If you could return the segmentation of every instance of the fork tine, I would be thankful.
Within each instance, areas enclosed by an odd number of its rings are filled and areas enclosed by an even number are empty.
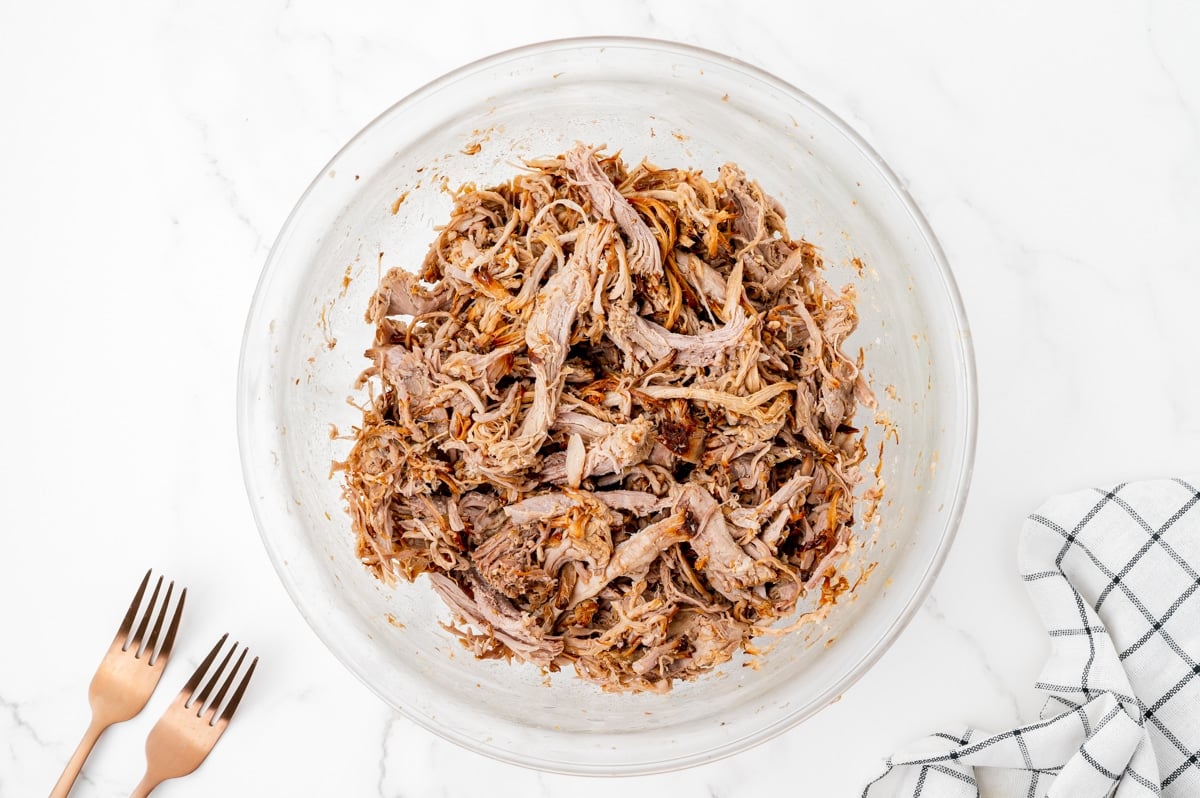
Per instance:
[[[247,671],[220,716],[219,720],[227,723],[234,713],[243,695],[258,662],[258,657],[256,656],[251,663]]]
[[[197,717],[202,714],[208,699],[237,648],[239,643],[235,642],[223,659],[213,674],[208,679],[197,696],[197,701],[200,705],[197,712]]]
[[[192,705],[195,689],[199,684],[205,673],[219,652],[228,636],[227,632],[218,641],[211,651],[196,669],[185,685],[180,694],[181,697],[186,697],[184,707]]]
[[[181,592],[180,597],[169,625],[166,636],[161,647],[155,656],[151,661],[151,664],[155,664],[159,658],[169,658],[174,645],[175,639],[185,602],[188,589],[184,588]]]
[[[149,569],[146,573],[132,601],[117,633],[117,640],[121,641],[124,648],[125,641],[132,627],[143,596],[151,575],[153,569]]]
[[[248,647],[243,647],[241,653],[229,674],[212,700],[209,709],[213,717],[212,722],[214,722],[223,700],[230,687],[235,680],[248,652]]]
[[[173,592],[174,582],[173,580],[169,583],[167,591],[159,610],[149,637],[145,644],[145,650],[149,655],[149,664],[153,665],[155,660],[155,652],[170,603]]]
[[[135,655],[139,656],[143,653],[145,636],[164,578],[160,576],[157,581],[146,609],[145,614],[134,635],[131,639],[130,645],[136,645],[138,649]]]

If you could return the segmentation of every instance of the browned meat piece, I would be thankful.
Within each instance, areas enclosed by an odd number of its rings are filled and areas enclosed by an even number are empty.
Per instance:
[[[571,595],[571,607],[597,595],[613,580],[623,577],[636,577],[644,574],[663,550],[677,543],[688,540],[690,536],[683,513],[677,512],[663,520],[645,527],[617,546],[605,568],[594,570],[577,583]]]
[[[744,598],[746,588],[767,583],[775,576],[773,569],[754,560],[739,546],[730,533],[724,514],[716,501],[706,489],[698,485],[688,484],[682,490],[675,507],[686,509],[694,519],[697,531],[690,541],[690,545],[697,553],[702,570],[717,591],[732,601]]]
[[[407,402],[421,404],[434,390],[434,377],[427,361],[418,353],[397,345],[387,345],[368,350],[368,355],[374,357],[378,371],[386,386],[402,391]]]
[[[622,304],[615,304],[610,308],[609,329],[614,341],[623,352],[636,360],[648,364],[673,355],[673,363],[682,366],[709,366],[721,359],[736,345],[753,323],[739,308],[724,326],[696,335],[686,335],[669,332],[657,324],[641,317]]]
[[[817,261],[817,253],[815,248],[807,242],[801,242],[787,257],[777,269],[767,277],[762,284],[764,291],[772,295],[776,294],[786,285],[793,282],[805,270],[813,270]]]
[[[680,635],[690,645],[691,653],[687,660],[687,666],[700,670],[707,670],[728,660],[744,643],[750,632],[748,625],[727,616],[720,616],[696,612],[683,613],[679,622],[671,628],[671,633]]]
[[[616,222],[630,242],[629,267],[634,274],[661,278],[663,273],[662,254],[653,234],[639,215],[603,172],[592,151],[580,146],[565,154],[565,160],[575,179],[586,191],[595,212],[600,218]]]
[[[608,564],[613,554],[613,544],[612,531],[617,519],[594,495],[584,492],[574,492],[575,503],[560,516],[546,520],[547,525],[555,531],[555,538],[545,546],[543,567],[550,574],[557,575],[566,562],[580,562],[595,570],[603,570]]]
[[[439,370],[444,374],[455,379],[473,381],[486,378],[497,363],[506,359],[510,360],[519,347],[516,343],[484,353],[476,353],[465,351],[455,352],[444,359]]]
[[[568,434],[579,434],[586,442],[611,435],[614,425],[593,416],[576,411],[560,411],[551,428],[555,431],[564,432]]]
[[[433,587],[448,605],[467,622],[490,633],[518,658],[543,666],[549,666],[562,651],[563,645],[561,639],[548,636],[529,614],[519,611],[507,598],[494,592],[480,581],[469,575],[462,577],[461,582],[439,573],[430,573],[430,580]]]
[[[565,514],[571,508],[577,506],[578,502],[574,496],[563,493],[548,493],[530,497],[515,504],[504,506],[503,511],[514,525],[523,525]]]
[[[367,320],[375,324],[380,323],[385,316],[400,315],[417,316],[448,308],[451,296],[447,286],[442,284],[431,291],[422,286],[419,277],[401,269],[392,269],[385,275],[371,301],[367,313]]]
[[[581,473],[584,478],[600,475],[624,472],[628,468],[645,460],[655,441],[653,422],[644,415],[627,424],[614,425],[604,434],[593,441],[584,451]],[[540,475],[543,481],[559,484],[567,481],[567,454],[555,454],[546,459],[546,463]]]
[[[525,596],[533,603],[542,604],[550,598],[556,586],[554,578],[535,562],[537,549],[545,535],[534,529],[525,534],[520,528],[511,527],[496,533],[473,550],[471,558],[480,574],[489,585],[512,600]]]
[[[733,202],[737,210],[738,214],[734,222],[734,231],[745,243],[753,244],[762,240],[766,231],[766,218],[767,204],[758,186],[748,181],[740,169],[732,164],[723,164],[719,170],[719,182]]]
[[[676,663],[678,653],[684,641],[679,636],[664,643],[649,648],[632,664],[632,672],[639,676],[645,676],[657,672],[659,676],[666,676]]]
[[[765,501],[755,508],[739,508],[731,514],[730,519],[736,526],[757,531],[765,520],[777,515],[780,510],[788,509],[800,495],[810,487],[814,480],[812,476],[797,472],[782,485]]]
[[[698,292],[702,296],[713,302],[724,303],[726,291],[726,281],[723,275],[716,269],[697,256],[681,250],[676,250],[675,257],[676,263]]]
[[[461,520],[465,529],[482,541],[508,522],[502,511],[503,502],[497,496],[474,491],[461,495],[454,504],[455,513]]]
[[[582,504],[579,493],[558,493],[552,492],[537,495],[504,507],[503,512],[510,522],[516,525],[524,525],[565,515],[567,511]],[[666,507],[671,502],[647,492],[632,490],[604,490],[586,494],[602,502],[610,509],[626,512],[636,517],[643,517]]]
[[[594,495],[610,509],[625,512],[639,518],[650,514],[667,507],[670,503],[668,499],[658,497],[651,493],[641,491],[619,490],[597,491]]]
[[[827,344],[832,347],[839,347],[846,338],[857,327],[858,319],[857,312],[852,302],[845,300],[837,300],[830,303],[822,327],[822,334]]]
[[[829,371],[820,384],[820,398],[818,404],[821,420],[825,428],[834,433],[842,424],[850,421],[855,407],[854,395],[857,373],[853,365],[846,360],[836,360],[829,366]]]

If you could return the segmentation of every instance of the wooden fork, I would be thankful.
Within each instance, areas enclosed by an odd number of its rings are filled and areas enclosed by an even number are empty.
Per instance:
[[[157,604],[164,577],[158,578],[141,622],[133,629],[139,608],[151,575],[149,570],[142,581],[115,637],[96,672],[89,689],[89,701],[92,711],[92,720],[79,745],[50,794],[50,798],[65,798],[69,793],[84,763],[102,732],[112,724],[131,719],[143,709],[159,681],[173,647],[187,592],[184,588],[172,613],[162,645],[158,645],[171,600],[174,582],[168,585],[166,595],[161,604]],[[156,618],[148,637],[147,632],[152,616]]]
[[[131,798],[144,798],[163,781],[190,774],[203,762],[228,725],[244,693],[258,661],[256,656],[241,678],[223,709],[221,704],[237,678],[248,651],[244,646],[233,668],[222,683],[221,677],[239,645],[235,642],[218,666],[198,692],[198,687],[226,641],[227,633],[218,642],[199,666],[149,734],[146,744],[147,770],[142,780],[132,793]],[[212,692],[219,682],[220,686],[214,697]]]

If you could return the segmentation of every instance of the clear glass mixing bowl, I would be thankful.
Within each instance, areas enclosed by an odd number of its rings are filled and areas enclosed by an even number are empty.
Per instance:
[[[304,617],[337,657],[384,700],[421,725],[470,749],[515,763],[552,771],[601,775],[643,773],[684,767],[728,755],[788,729],[832,701],[877,660],[923,600],[948,550],[962,510],[973,457],[975,418],[973,358],[964,312],[941,248],[898,179],[861,138],[813,98],[760,70],[709,51],[648,40],[591,39],[548,42],[492,56],[440,78],[386,111],[346,145],[312,183],[287,220],[266,263],[247,322],[239,374],[238,423],[245,482],[261,535],[279,575]],[[536,668],[473,660],[437,623],[449,613],[424,581],[387,589],[360,567],[331,462],[345,457],[349,442],[330,438],[330,424],[349,432],[359,413],[347,401],[373,331],[362,317],[381,267],[417,266],[451,204],[444,185],[491,184],[510,178],[522,158],[559,153],[577,142],[606,143],[632,161],[701,168],[711,176],[722,162],[735,161],[788,209],[789,229],[821,246],[835,286],[852,281],[860,294],[861,326],[848,347],[862,346],[883,407],[899,429],[899,441],[888,446],[881,474],[887,485],[879,542],[864,553],[879,565],[853,601],[838,607],[825,623],[784,639],[756,670],[734,663],[666,695],[607,695],[565,670],[546,682]],[[877,445],[882,432],[865,411],[858,420]]]

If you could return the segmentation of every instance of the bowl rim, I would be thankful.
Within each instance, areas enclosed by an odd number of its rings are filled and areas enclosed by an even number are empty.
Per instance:
[[[922,606],[946,560],[962,520],[974,466],[977,438],[977,379],[973,343],[961,296],[939,240],[900,178],[862,136],[834,112],[806,92],[762,68],[717,51],[671,40],[630,36],[589,36],[556,38],[510,48],[470,61],[420,86],[378,114],[343,145],[316,174],[288,214],[264,262],[243,329],[236,386],[236,416],[239,456],[247,498],[259,535],[273,567],[294,605],[315,635],[345,668],[386,704],[427,731],[467,749],[506,763],[564,775],[605,776],[647,775],[681,770],[740,753],[782,734],[835,702],[879,661]],[[246,369],[253,331],[259,329],[266,285],[299,213],[335,163],[386,118],[474,72],[518,58],[568,48],[638,48],[683,55],[731,67],[761,81],[803,103],[849,141],[880,174],[903,206],[930,252],[956,324],[957,353],[961,362],[958,395],[965,421],[957,442],[963,454],[954,482],[953,500],[934,553],[916,587],[891,625],[839,680],[806,704],[749,734],[685,755],[634,764],[591,765],[542,759],[496,747],[456,732],[393,700],[369,681],[361,668],[322,632],[322,627],[297,599],[299,592],[268,534],[257,500],[260,480],[249,442],[248,428],[252,416]]]

